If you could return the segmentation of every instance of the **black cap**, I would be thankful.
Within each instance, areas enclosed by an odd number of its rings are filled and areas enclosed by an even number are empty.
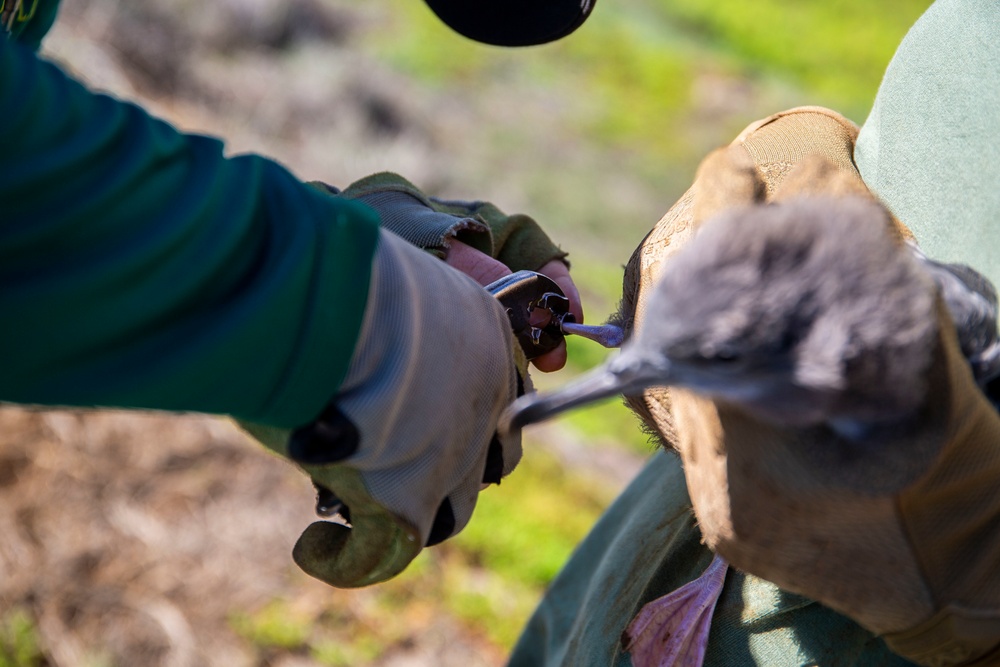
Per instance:
[[[559,39],[571,33],[583,23],[591,12],[596,0],[425,0],[431,9],[452,29],[467,37],[480,42],[501,46],[525,46],[545,43]]]

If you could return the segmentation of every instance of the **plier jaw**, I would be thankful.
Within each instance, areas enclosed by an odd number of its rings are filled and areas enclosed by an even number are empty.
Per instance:
[[[508,314],[513,332],[526,356],[530,360],[556,349],[564,339],[562,328],[563,322],[575,322],[574,316],[569,311],[569,300],[556,283],[546,276],[535,272],[522,270],[504,277],[488,285],[486,289],[498,299]]]

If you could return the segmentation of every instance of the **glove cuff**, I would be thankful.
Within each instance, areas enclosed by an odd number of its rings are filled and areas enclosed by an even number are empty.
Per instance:
[[[996,664],[1000,656],[1000,648],[996,644],[1000,622],[1000,611],[985,612],[977,609],[969,609],[959,605],[948,605],[926,621],[905,631],[885,634],[883,638],[891,650],[921,665],[943,665],[967,667],[985,667]]]
[[[389,172],[381,172],[356,181],[338,194],[342,197],[357,200],[372,206],[380,213],[383,226],[412,244],[443,258],[451,239],[456,239],[498,260],[513,270],[538,270],[552,260],[566,261],[567,254],[554,244],[534,219],[524,214],[507,215],[490,202],[451,200],[428,197],[418,188],[400,175]],[[326,191],[335,191],[327,186]]]
[[[525,270],[537,271],[552,260],[561,260],[568,266],[567,254],[553,242],[532,217],[522,214],[507,215],[491,203],[478,201],[468,202],[430,198],[436,209],[456,215],[468,215],[484,221],[491,230],[494,247],[493,257],[509,267],[512,271]]]
[[[380,214],[382,226],[412,244],[428,251],[440,259],[444,258],[451,240],[456,239],[490,256],[494,256],[494,243],[489,224],[467,211],[449,211],[437,206],[415,186],[403,177],[390,172],[380,172],[356,181],[338,194],[343,198],[357,200],[372,207]]]

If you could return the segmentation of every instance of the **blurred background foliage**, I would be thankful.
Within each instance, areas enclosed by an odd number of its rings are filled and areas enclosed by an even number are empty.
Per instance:
[[[862,123],[893,50],[929,0],[600,0],[590,20],[567,40],[530,49],[506,50],[476,44],[450,33],[419,0],[219,0],[211,4],[189,0],[64,0],[61,21],[46,43],[47,54],[93,85],[137,101],[183,128],[223,135],[234,152],[250,150],[276,156],[303,177],[343,185],[377,170],[397,170],[435,196],[490,199],[505,210],[530,212],[569,253],[590,321],[604,320],[617,306],[623,265],[646,232],[686,188],[700,159],[757,118],[796,105],[825,104]],[[76,601],[67,622],[48,615],[42,584],[0,590],[0,666],[36,667],[53,664],[500,665],[535,604],[572,549],[653,449],[626,409],[613,400],[528,432],[522,466],[499,488],[484,493],[472,522],[459,537],[421,555],[405,575],[380,587],[356,592],[333,591],[308,580],[291,566],[286,551],[302,524],[261,509],[252,490],[225,511],[259,533],[269,516],[286,541],[274,558],[258,550],[240,568],[281,571],[281,583],[260,584],[253,597],[214,593],[215,617],[192,610],[176,591],[163,593],[185,618],[197,648],[178,654],[176,641],[156,651],[115,644],[102,626],[81,623],[94,600]],[[588,341],[572,340],[567,370],[535,381],[542,390],[602,361],[607,353]],[[137,427],[131,440],[169,449],[184,439]],[[308,484],[289,469],[288,503],[310,505]],[[31,498],[29,473],[21,471],[6,498]],[[200,633],[230,638],[224,662]],[[55,430],[64,452],[78,440],[70,428]],[[99,498],[114,497],[107,480],[93,479]],[[150,474],[151,468],[129,468],[125,456],[116,474]],[[31,439],[5,442],[8,460]],[[224,551],[208,539],[201,563]],[[211,477],[214,463],[202,462],[199,475]],[[158,568],[170,560],[170,551],[157,553]],[[237,507],[255,511],[240,519]]]

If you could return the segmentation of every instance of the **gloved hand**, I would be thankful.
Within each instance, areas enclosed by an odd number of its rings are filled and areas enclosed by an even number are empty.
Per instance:
[[[565,260],[567,254],[555,245],[531,217],[521,214],[507,215],[488,202],[445,200],[428,197],[406,179],[394,173],[384,172],[363,178],[339,192],[339,196],[364,202],[380,213],[382,225],[413,244],[444,258],[451,240],[456,239],[496,259],[512,271],[525,270],[537,271],[553,260]]]
[[[382,172],[360,179],[342,191],[320,183],[314,184],[343,198],[359,200],[379,212],[382,227],[392,231],[411,243],[441,258],[485,285],[511,272],[526,269],[547,275],[559,285],[570,300],[570,310],[579,324],[585,322],[579,294],[568,272],[567,254],[551,241],[534,219],[522,214],[507,215],[488,202],[444,200],[428,197],[409,181],[394,173]],[[566,346],[562,343],[556,350],[532,360],[532,364],[544,373],[559,370],[566,363]]]
[[[939,337],[926,380],[929,398],[913,421],[876,442],[844,447],[829,431],[806,443],[801,433],[756,421],[738,410],[679,389],[653,388],[630,400],[646,421],[680,452],[695,513],[707,545],[737,567],[838,610],[885,639],[892,651],[923,665],[987,665],[1000,661],[1000,495],[1000,417],[982,394],[961,351],[945,304],[939,297],[936,313]],[[816,108],[791,110],[752,125],[729,147],[705,161],[691,190],[668,212],[635,253],[626,273],[625,306],[641,329],[647,297],[673,252],[709,217],[727,208],[781,201],[804,195],[871,197],[850,160],[857,128],[837,114]],[[876,216],[871,224],[890,224],[903,239],[908,232],[888,216]],[[840,460],[834,452],[852,452]],[[910,252],[901,241],[897,251]]]
[[[353,527],[320,521],[308,527],[295,546],[292,558],[309,574],[339,588],[375,584],[400,573],[425,545],[437,543],[462,529],[470,518],[482,483],[496,483],[514,468],[521,456],[520,436],[501,439],[494,433],[500,413],[517,396],[519,385],[526,376],[526,363],[515,342],[504,309],[479,284],[383,228],[374,259],[366,313],[348,375],[327,409],[316,421],[293,432],[250,424],[242,425],[266,446],[298,463],[313,478],[320,492],[318,509],[341,510]]]

